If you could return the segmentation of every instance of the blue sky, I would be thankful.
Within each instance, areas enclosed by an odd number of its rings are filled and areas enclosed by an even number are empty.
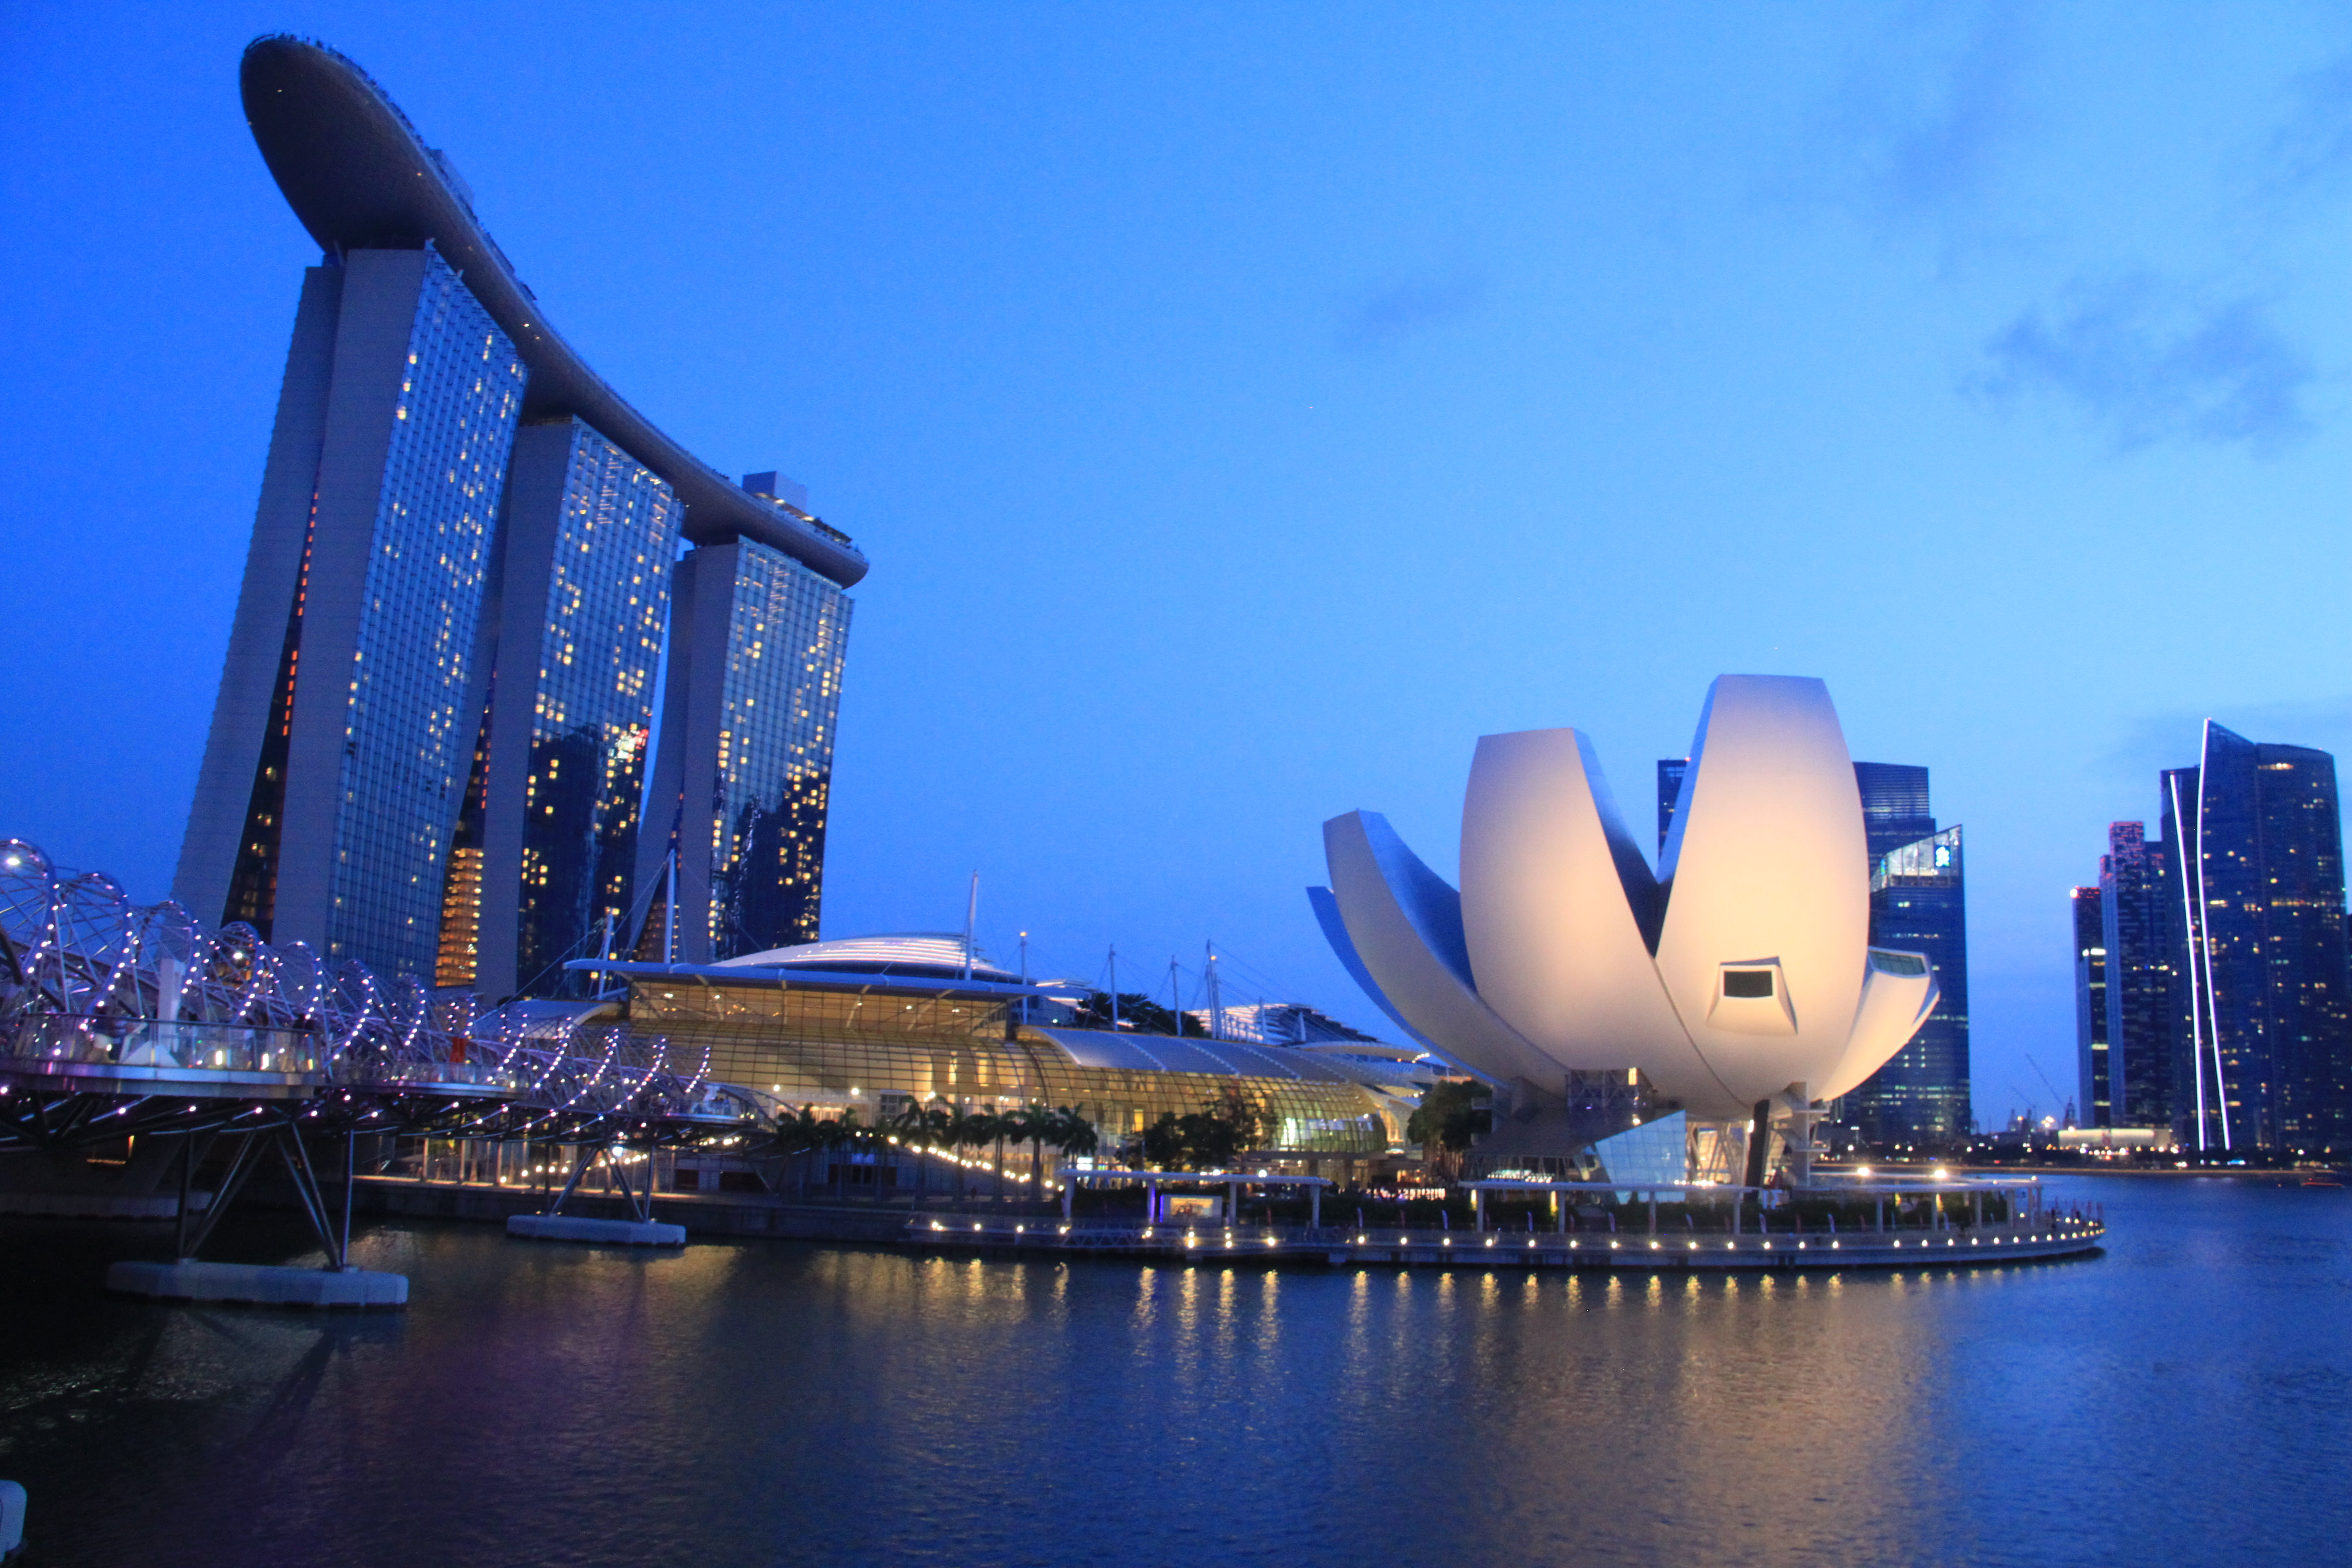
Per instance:
[[[826,931],[956,927],[976,868],[985,941],[1007,956],[1024,928],[1040,968],[1095,976],[1108,944],[1159,975],[1213,937],[1236,959],[1234,984],[1374,1020],[1317,934],[1300,889],[1321,879],[1318,823],[1368,806],[1450,872],[1470,749],[1484,731],[1572,724],[1593,735],[1622,800],[1646,815],[1653,760],[1685,751],[1708,679],[1727,670],[1826,678],[1857,757],[1928,765],[1939,816],[1968,826],[1978,1111],[1991,1120],[2073,1082],[2066,888],[2092,877],[2108,820],[2153,815],[2156,769],[2190,761],[2206,715],[2259,739],[2352,748],[2346,551],[2352,11],[2313,5],[1182,6],[79,5],[0,13],[3,528],[13,547],[0,826],[156,898],[166,892],[226,636],[307,239],[275,192],[236,108],[236,54],[255,33],[300,31],[357,58],[463,170],[486,219],[560,327],[627,397],[722,470],[783,469],[866,548],[836,770]]]

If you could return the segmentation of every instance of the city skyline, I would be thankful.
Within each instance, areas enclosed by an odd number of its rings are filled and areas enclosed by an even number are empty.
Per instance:
[[[833,797],[827,932],[959,924],[966,875],[983,870],[982,934],[1030,928],[1044,965],[1091,973],[1101,950],[1194,952],[1203,933],[1340,1017],[1365,1014],[1294,901],[1334,789],[1380,802],[1442,870],[1471,740],[1574,705],[1621,775],[1683,747],[1677,693],[1720,668],[1822,674],[1838,689],[1856,753],[1922,763],[1969,836],[1971,1009],[1981,1115],[2074,1049],[2064,891],[2109,820],[2144,810],[2145,778],[2189,752],[2200,721],[2340,752],[2352,737],[2334,555],[2345,435],[2324,392],[2346,325],[2312,283],[2344,216],[2328,66],[2352,44],[2339,23],[2292,6],[2158,27],[1967,8],[1898,30],[1848,17],[1524,19],[1467,38],[1401,16],[1352,32],[1312,10],[1195,32],[1170,21],[942,12],[929,37],[844,10],[670,29],[594,11],[562,39],[507,19],[432,12],[416,26],[300,5],[183,17],[124,12],[13,22],[26,69],[5,110],[25,147],[11,261],[24,373],[7,405],[21,482],[8,504],[34,579],[74,586],[11,632],[18,665],[60,672],[24,696],[9,826],[162,896],[228,627],[302,238],[252,157],[225,62],[254,34],[295,26],[364,61],[453,156],[551,310],[649,416],[732,471],[785,467],[894,567],[860,602],[859,663]],[[1412,731],[1378,778],[1353,774],[1372,725]],[[621,57],[656,91],[597,93],[599,62]],[[1872,626],[1839,631],[1828,605],[1870,604]],[[2194,609],[2198,648],[2160,634]]]
[[[2160,772],[2157,836],[2137,820],[2111,823],[2097,886],[2074,889],[2079,1079],[2085,1126],[2161,1128],[2179,1146],[2209,1155],[2342,1148],[2352,1141],[2352,958],[2348,952],[2340,808],[2334,757],[2313,748],[2252,741],[2209,721],[2196,763]]]

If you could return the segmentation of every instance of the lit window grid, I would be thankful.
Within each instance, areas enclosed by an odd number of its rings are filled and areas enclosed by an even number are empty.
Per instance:
[[[1898,1142],[1959,1137],[1971,1131],[1970,1061],[1961,828],[1954,826],[1885,856],[1874,874],[1870,927],[1872,945],[1926,954],[1937,977],[1937,1005],[1906,1045],[1846,1097],[1845,1112],[1878,1140]],[[1949,852],[1944,866],[1938,869],[1933,851],[1940,846]]]
[[[435,980],[436,987],[465,987],[474,984],[478,973],[483,851],[477,847],[461,847],[452,850],[444,900]]]
[[[853,602],[834,584],[778,551],[747,539],[740,542],[732,588],[712,826],[709,932],[713,955],[726,957],[818,939],[831,761]]]
[[[391,433],[373,531],[349,700],[327,942],[331,958],[360,957],[394,971],[425,974],[435,968],[447,854],[477,730],[465,700],[496,515],[527,375],[513,346],[441,258],[428,248],[400,401]]]
[[[629,910],[646,749],[653,721],[653,691],[682,511],[669,486],[590,426],[574,420],[543,615],[525,808],[518,950],[519,974],[527,982],[563,958],[584,951],[605,917],[625,918]]]

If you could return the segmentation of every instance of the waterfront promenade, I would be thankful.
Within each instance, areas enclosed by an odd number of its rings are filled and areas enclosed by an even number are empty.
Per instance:
[[[2106,1228],[2098,1218],[2053,1215],[1961,1229],[1924,1226],[1900,1231],[1733,1236],[1691,1232],[1566,1235],[1556,1233],[1385,1227],[1192,1226],[1166,1224],[974,1218],[969,1215],[916,1215],[907,1221],[906,1243],[945,1251],[1111,1256],[1172,1260],[1203,1257],[1349,1266],[1398,1265],[1445,1268],[1591,1268],[1717,1272],[1745,1269],[1825,1269],[1912,1266],[1965,1258],[1971,1263],[2020,1262],[2086,1255],[2102,1247]]]
[[[757,1237],[877,1245],[965,1255],[1111,1257],[1167,1261],[1205,1256],[1289,1266],[1488,1266],[1517,1269],[1811,1270],[1917,1265],[1922,1259],[2023,1262],[2091,1255],[2105,1243],[2104,1211],[2063,1209],[2042,1202],[2041,1183],[2013,1179],[1868,1186],[1847,1183],[1795,1194],[1714,1186],[1661,1195],[1695,1202],[1650,1203],[1651,1189],[1628,1190],[1635,1201],[1580,1219],[1570,1215],[1538,1229],[1531,1213],[1489,1226],[1483,1201],[1460,1229],[1433,1225],[1207,1224],[1074,1214],[1043,1204],[976,1201],[950,1206],[852,1201],[806,1203],[763,1192],[658,1192],[648,1212],[698,1240]],[[357,1183],[358,1205],[367,1213],[494,1222],[545,1211],[551,1189],[499,1183],[362,1175]],[[621,1217],[625,1200],[591,1186],[572,1194],[564,1212]],[[1791,1197],[1869,1215],[1844,1226]],[[1150,1173],[1171,1186],[1223,1180],[1180,1173]],[[1610,1196],[1614,1189],[1558,1183],[1587,1196]],[[1909,1224],[1895,1217],[1906,1201],[1915,1217]],[[1781,1205],[1757,1214],[1759,1194]],[[1353,1203],[1332,1199],[1330,1218]]]

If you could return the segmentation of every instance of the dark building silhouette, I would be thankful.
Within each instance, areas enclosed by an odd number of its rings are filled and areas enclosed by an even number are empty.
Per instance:
[[[2174,969],[2171,1124],[2182,1143],[2203,1152],[2345,1148],[2347,1076],[2352,1078],[2352,1033],[2339,807],[2332,755],[2302,746],[2255,743],[2209,720],[2199,764],[2161,774],[2165,837],[2179,913],[2168,920]]]
[[[1862,803],[1868,852],[1874,869],[1883,857],[1938,831],[1929,803],[1928,770],[1923,766],[1858,762],[1853,765]]]
[[[2108,853],[2101,858],[2099,889],[2102,946],[2105,949],[2107,1045],[2112,1126],[2168,1127],[2171,1121],[2174,1016],[2172,931],[2179,903],[2168,869],[2163,839],[2147,840],[2142,822],[2111,823]]]
[[[1678,804],[1683,783],[1689,767],[1688,758],[1662,759],[1656,763],[1659,853],[1663,856]]]
[[[2084,1126],[2114,1127],[2112,1063],[2109,1028],[2107,951],[2105,942],[2101,888],[2075,887],[2070,896],[2074,947],[2076,1008],[2078,1093]]]
[[[1845,1099],[1843,1114],[1874,1145],[1913,1144],[1958,1139],[1972,1131],[1962,829],[1957,824],[1898,846],[1878,858],[1872,878],[1870,941],[1874,946],[1926,953],[1941,993],[1936,1007],[1905,1047]]]

